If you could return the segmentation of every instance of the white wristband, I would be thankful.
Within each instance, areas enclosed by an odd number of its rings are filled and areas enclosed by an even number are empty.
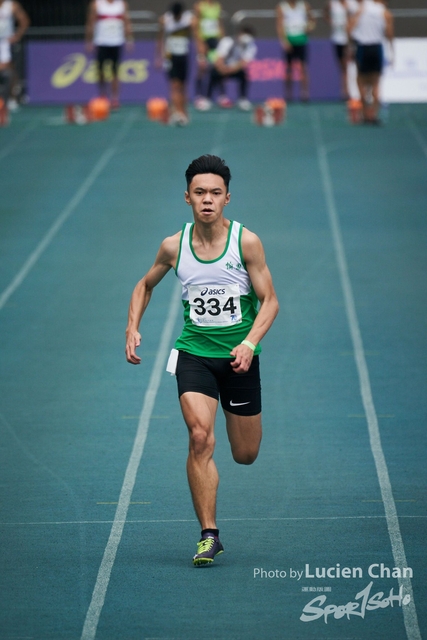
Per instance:
[[[256,347],[254,344],[247,340],[243,340],[241,343],[248,347],[254,352]]]

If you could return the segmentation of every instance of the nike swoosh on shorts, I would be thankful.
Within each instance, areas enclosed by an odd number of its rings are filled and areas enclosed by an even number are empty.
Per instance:
[[[251,403],[250,402],[236,403],[235,403],[232,401],[230,401],[230,406],[234,407],[246,405]]]

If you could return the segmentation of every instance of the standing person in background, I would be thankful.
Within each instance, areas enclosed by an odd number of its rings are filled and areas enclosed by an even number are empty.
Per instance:
[[[348,0],[328,0],[324,12],[325,21],[330,25],[331,31],[331,40],[333,44],[337,60],[340,67],[341,75],[341,94],[344,99],[349,99],[347,83],[347,66],[349,58],[349,48],[348,25],[349,13],[350,9]]]
[[[130,49],[133,41],[128,8],[128,3],[124,0],[92,0],[89,6],[86,27],[86,48],[91,54],[96,46],[97,54],[99,89],[100,96],[106,96],[104,63],[108,60],[111,64],[112,75],[111,92],[111,109],[118,109],[120,105],[119,98],[119,88],[118,67],[123,46],[126,42]]]
[[[196,23],[195,29],[197,49],[197,64],[196,87],[196,94],[195,105],[197,109],[202,110],[208,109],[210,105],[206,98],[207,87],[205,85],[209,77],[209,71],[215,60],[215,51],[219,41],[225,34],[221,18],[222,10],[221,3],[214,0],[202,0],[194,4],[194,11]],[[222,94],[224,92],[223,85],[221,85]]]
[[[11,45],[20,41],[27,30],[30,23],[29,17],[22,7],[20,3],[12,0],[0,0],[0,96],[6,104],[10,98],[10,94],[13,70],[12,67],[12,58]]]
[[[297,60],[301,63],[301,99],[305,102],[309,100],[309,80],[307,64],[308,58],[307,53],[308,35],[315,27],[315,23],[309,3],[302,0],[288,0],[278,4],[276,8],[276,29],[280,44],[284,51],[285,63],[286,68],[285,73],[286,100],[292,100],[292,66],[294,61]]]
[[[348,53],[347,76],[347,85],[350,99],[360,99],[361,91],[358,83],[356,59],[357,43],[350,32],[349,27],[351,18],[358,12],[362,0],[347,0],[348,15],[347,32],[349,36]]]
[[[211,105],[211,101],[215,88],[220,86],[222,90],[223,84],[226,79],[235,79],[238,83],[238,93],[239,97],[237,103],[238,108],[244,111],[251,111],[252,106],[248,98],[248,78],[247,69],[249,64],[255,57],[257,52],[257,48],[254,37],[254,30],[249,26],[242,26],[236,37],[225,37],[221,39],[216,50],[216,58],[213,68],[212,66],[208,90],[208,95],[209,105]],[[232,106],[232,102],[227,96],[222,93],[217,101],[221,106],[226,108]]]
[[[361,95],[364,123],[377,125],[381,123],[378,117],[380,105],[379,88],[384,56],[383,49],[383,40],[388,39],[391,48],[394,32],[393,16],[381,0],[362,0],[357,13],[350,19],[349,30],[351,35],[357,43],[356,57],[358,74],[358,83]]]
[[[169,78],[170,88],[171,115],[169,120],[170,124],[175,124],[181,126],[188,124],[186,84],[189,66],[189,55],[191,38],[195,27],[195,21],[193,13],[185,9],[184,3],[175,2],[165,14],[159,19],[159,36],[157,42],[157,65],[163,64]]]

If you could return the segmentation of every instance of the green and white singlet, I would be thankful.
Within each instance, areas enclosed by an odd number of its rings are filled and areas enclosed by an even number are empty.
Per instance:
[[[184,327],[180,337],[176,341],[175,348],[199,356],[214,358],[229,358],[231,350],[243,341],[251,329],[257,314],[258,301],[244,263],[241,247],[241,237],[243,226],[238,222],[230,221],[226,245],[222,255],[212,261],[204,261],[197,257],[192,245],[192,238],[194,223],[185,223],[181,236],[179,253],[175,272],[182,285],[182,300],[184,308]],[[261,347],[257,344],[255,355],[260,353]]]
[[[306,6],[304,0],[298,0],[294,6],[292,6],[287,2],[283,2],[279,5],[281,9],[284,30],[287,38],[291,45],[295,45],[295,46],[307,44],[308,40],[307,30],[308,18]]]

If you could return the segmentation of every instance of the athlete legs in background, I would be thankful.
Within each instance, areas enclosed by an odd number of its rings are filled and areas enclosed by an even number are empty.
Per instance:
[[[6,64],[0,64],[0,98],[2,98],[5,104],[7,103],[10,93],[11,80],[12,74],[11,70],[10,65]]]
[[[181,119],[179,124],[187,124],[187,104],[186,87],[184,82],[176,78],[170,79],[170,100],[173,113],[177,117]]]
[[[380,107],[379,89],[380,81],[380,74],[374,73],[369,74],[359,74],[359,84],[363,108],[363,114],[364,122],[368,124],[378,124],[379,122],[378,116]]]

